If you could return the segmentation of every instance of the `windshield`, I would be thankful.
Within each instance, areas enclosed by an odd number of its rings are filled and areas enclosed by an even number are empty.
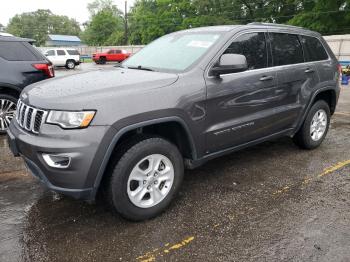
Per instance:
[[[153,42],[145,47],[122,64],[123,67],[137,68],[139,69],[146,68],[158,71],[168,71],[183,72],[200,59],[219,38],[221,34],[217,33],[213,34],[207,33],[193,33],[191,34],[178,34],[165,36]]]

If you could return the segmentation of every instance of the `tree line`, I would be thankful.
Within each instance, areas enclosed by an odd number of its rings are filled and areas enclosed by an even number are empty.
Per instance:
[[[57,34],[68,34],[79,35],[87,45],[93,45],[146,44],[165,34],[179,30],[204,26],[236,24],[246,24],[252,22],[266,22],[287,24],[305,27],[319,32],[325,35],[330,34],[343,34],[350,33],[350,0],[224,0],[137,0],[126,15],[114,5],[113,0],[96,0],[86,6],[90,13],[90,19],[80,27],[76,21],[67,17],[54,15],[48,10],[39,10],[35,12],[17,15],[11,19],[7,28],[7,32],[23,37],[34,38],[40,46],[44,43],[48,33]]]

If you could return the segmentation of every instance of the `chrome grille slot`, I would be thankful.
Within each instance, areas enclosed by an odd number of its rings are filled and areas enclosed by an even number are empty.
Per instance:
[[[33,133],[38,134],[47,114],[47,111],[43,110],[27,105],[21,101],[19,101],[17,106],[16,119],[18,124],[24,129]]]

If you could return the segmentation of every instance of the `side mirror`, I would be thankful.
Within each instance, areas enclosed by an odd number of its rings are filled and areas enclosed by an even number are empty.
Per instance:
[[[214,66],[211,70],[211,75],[213,75],[217,77],[223,74],[227,74],[246,71],[248,68],[246,57],[244,55],[234,54],[223,54],[220,58],[218,65]]]

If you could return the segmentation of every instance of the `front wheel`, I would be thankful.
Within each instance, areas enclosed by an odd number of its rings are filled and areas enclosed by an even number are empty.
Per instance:
[[[109,201],[117,212],[129,220],[138,221],[149,219],[158,215],[166,209],[175,196],[178,191],[183,178],[184,169],[182,156],[176,146],[164,139],[160,138],[148,138],[135,143],[128,147],[126,151],[115,166],[108,186],[108,193]]]
[[[296,134],[293,139],[296,144],[300,147],[306,149],[312,149],[316,148],[321,145],[328,132],[329,127],[330,123],[330,111],[329,106],[324,100],[319,100],[312,106],[303,124],[300,129]]]

